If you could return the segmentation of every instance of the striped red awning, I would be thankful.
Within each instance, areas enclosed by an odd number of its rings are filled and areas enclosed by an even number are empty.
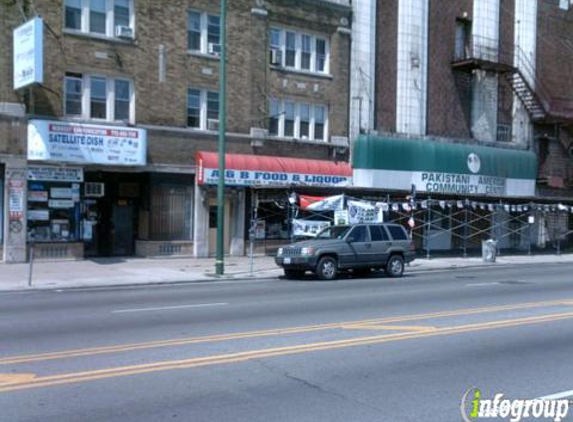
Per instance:
[[[225,154],[226,183],[242,185],[271,184],[268,178],[269,173],[273,175],[272,181],[278,182],[272,184],[308,184],[304,182],[312,179],[306,176],[325,176],[332,180],[352,180],[352,170],[349,164],[345,162],[334,162],[323,160],[317,160],[271,156],[263,156],[240,154]],[[196,160],[198,179],[198,184],[213,183],[207,174],[218,174],[218,153],[213,152],[197,151]],[[328,180],[325,178],[315,177],[311,180]],[[294,177],[294,183],[292,175],[302,175],[302,177]],[[239,181],[242,173],[246,177]],[[281,175],[280,179],[275,179],[276,175]],[[249,180],[245,180],[250,172]],[[332,185],[327,182],[322,185]],[[230,174],[233,170],[237,174]],[[340,183],[331,183],[335,185]],[[277,183],[283,181],[285,183]]]

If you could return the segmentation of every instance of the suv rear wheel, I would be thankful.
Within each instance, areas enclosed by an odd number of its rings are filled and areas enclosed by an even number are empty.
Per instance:
[[[399,255],[392,255],[389,259],[387,263],[385,271],[388,276],[394,278],[402,276],[404,271],[404,262],[403,258]]]
[[[320,259],[317,265],[316,269],[316,273],[319,279],[324,280],[332,280],[336,278],[337,272],[337,263],[336,259],[330,256],[325,256]]]
[[[305,272],[306,271],[300,270],[285,269],[284,272],[286,278],[289,279],[299,279],[303,277]]]

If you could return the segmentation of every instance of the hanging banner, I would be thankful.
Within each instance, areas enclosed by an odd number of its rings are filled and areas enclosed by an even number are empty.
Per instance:
[[[292,220],[293,232],[293,236],[305,236],[314,237],[322,230],[327,227],[331,225],[331,221],[318,221],[312,220],[294,219]]]
[[[336,210],[334,213],[334,219],[335,225],[345,225],[349,224],[349,217],[348,210]]]
[[[329,211],[342,210],[344,205],[344,195],[339,195],[327,197],[320,197],[303,195],[299,195],[300,201],[300,206],[303,210],[320,211]]]
[[[349,200],[347,204],[348,211],[349,215],[349,220],[350,224],[364,223],[379,222],[383,222],[383,215],[381,203],[380,205],[365,201],[361,201]]]

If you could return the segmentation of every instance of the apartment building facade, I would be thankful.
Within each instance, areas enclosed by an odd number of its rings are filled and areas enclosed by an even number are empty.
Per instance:
[[[353,144],[352,162],[355,185],[373,188],[402,198],[415,191],[424,206],[402,214],[413,215],[424,248],[442,249],[477,247],[484,237],[497,237],[503,247],[527,248],[533,243],[571,239],[572,174],[571,136],[573,125],[573,85],[567,75],[573,63],[570,41],[572,28],[573,8],[570,1],[546,0],[404,0],[394,1],[358,1],[353,22],[368,21],[368,31],[375,34],[375,64],[362,60],[359,70],[352,66],[351,81],[362,79],[362,87],[370,85],[367,96],[356,89],[350,94],[361,99],[360,104],[370,103],[372,113],[359,112],[356,102],[351,101],[351,128],[361,127]],[[368,20],[374,10],[376,21]]]
[[[27,240],[35,239],[37,253],[48,258],[130,255],[177,255],[208,256],[214,249],[214,230],[217,137],[219,121],[219,70],[221,41],[219,3],[205,0],[173,0],[162,2],[147,0],[24,0],[2,5],[2,50],[0,98],[0,167],[3,180],[3,239],[5,261],[25,261]],[[227,3],[227,128],[226,253],[244,254],[250,214],[260,197],[283,201],[294,186],[304,185],[305,189],[327,188],[348,182],[348,115],[351,6],[347,1],[276,0],[264,1],[238,0]],[[35,17],[41,17],[43,32],[43,81],[20,89],[13,89],[13,29]]]

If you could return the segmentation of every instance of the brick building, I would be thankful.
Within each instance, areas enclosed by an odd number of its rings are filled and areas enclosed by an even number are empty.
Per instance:
[[[206,257],[213,249],[213,215],[215,202],[213,169],[207,168],[217,148],[219,105],[220,18],[218,2],[203,0],[173,0],[160,2],[148,0],[21,0],[1,3],[0,118],[0,177],[5,188],[1,209],[4,230],[0,232],[6,261],[23,261],[26,255],[26,232],[33,230],[40,256],[85,256],[187,254]],[[234,0],[227,3],[227,161],[233,171],[246,177],[268,177],[287,168],[310,176],[318,175],[316,187],[329,188],[328,176],[346,175],[347,169],[337,162],[348,158],[348,115],[351,6],[346,0]],[[43,83],[13,90],[12,30],[37,15],[43,20]],[[243,255],[250,212],[256,204],[249,180],[235,180],[227,191],[226,252]],[[255,197],[284,200],[295,182],[271,183]],[[301,168],[297,158],[316,160],[316,167]],[[247,163],[245,156],[258,158]]]
[[[540,238],[544,244],[548,230],[568,235],[571,244],[570,210],[573,203],[572,153],[573,115],[573,84],[569,77],[573,64],[573,7],[570,0],[411,0],[389,1],[361,0],[355,12],[353,30],[358,32],[357,21],[365,22],[373,12],[377,21],[367,23],[375,34],[375,63],[368,66],[365,60],[358,71],[352,65],[351,81],[366,71],[371,88],[368,95],[362,95],[362,105],[371,98],[373,113],[359,113],[355,102],[351,101],[351,128],[359,126],[364,134],[353,141],[353,181],[356,185],[378,189],[401,198],[415,185],[419,198],[427,199],[425,211],[418,211],[424,243],[430,231],[442,232],[435,242],[442,249],[455,248],[456,236],[467,244],[468,234],[455,233],[454,227],[475,229],[474,246],[485,236],[500,236],[503,246],[524,247]],[[440,223],[434,225],[426,209],[433,211]],[[535,202],[547,203],[547,207],[535,206]],[[351,95],[361,96],[356,89]]]

